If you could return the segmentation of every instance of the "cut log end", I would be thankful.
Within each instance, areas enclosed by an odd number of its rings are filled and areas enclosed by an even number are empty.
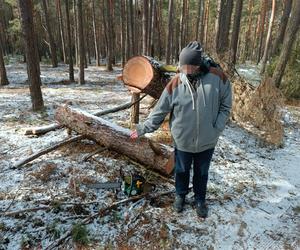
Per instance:
[[[154,72],[152,66],[149,61],[145,57],[141,56],[136,56],[128,60],[128,61],[124,67],[122,77],[124,84],[132,87],[136,87],[134,89],[135,92],[143,89],[150,83],[154,76]]]

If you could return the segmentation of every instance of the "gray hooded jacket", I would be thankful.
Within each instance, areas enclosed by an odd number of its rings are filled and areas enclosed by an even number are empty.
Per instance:
[[[224,130],[226,122],[230,114],[232,103],[231,85],[222,71],[217,68],[211,67],[209,73],[199,77],[195,87],[192,86],[184,73],[177,74],[167,85],[154,109],[144,123],[137,126],[137,132],[139,136],[152,132],[159,128],[167,114],[171,112],[170,119],[170,128],[174,143],[176,148],[182,151],[196,153],[215,147],[220,134]]]

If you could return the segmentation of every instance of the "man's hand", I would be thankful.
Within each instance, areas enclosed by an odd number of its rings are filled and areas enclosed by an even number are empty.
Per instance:
[[[133,130],[132,132],[131,130],[130,137],[132,140],[136,140],[138,138],[138,134],[136,130]]]

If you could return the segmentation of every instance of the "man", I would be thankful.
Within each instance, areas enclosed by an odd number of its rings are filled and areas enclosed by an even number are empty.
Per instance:
[[[131,132],[131,138],[135,139],[146,133],[150,133],[159,128],[167,114],[170,113],[170,126],[175,148],[175,181],[176,195],[174,205],[174,209],[178,212],[182,212],[185,202],[185,197],[188,192],[191,166],[193,162],[193,188],[197,214],[203,218],[207,217],[208,211],[205,201],[208,177],[208,172],[214,149],[220,134],[224,130],[225,125],[230,113],[232,103],[231,86],[225,75],[217,64],[211,62],[203,55],[201,45],[197,42],[190,42],[181,52],[179,58],[179,67],[180,73],[175,76],[167,85],[154,109],[147,119],[143,124],[138,125],[136,130]]]

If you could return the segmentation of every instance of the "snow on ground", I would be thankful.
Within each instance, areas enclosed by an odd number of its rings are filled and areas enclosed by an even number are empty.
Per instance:
[[[153,200],[143,199],[137,202],[123,205],[103,216],[96,219],[87,226],[90,250],[95,248],[162,249],[299,249],[300,243],[300,190],[300,175],[299,171],[300,153],[300,108],[288,107],[284,109],[285,139],[285,146],[279,149],[265,148],[253,137],[235,124],[229,124],[220,139],[214,157],[210,172],[210,180],[208,190],[209,217],[204,221],[197,218],[192,201],[192,192],[182,215],[172,211],[173,196],[168,196]],[[31,248],[39,246],[44,248],[87,215],[93,213],[115,201],[127,198],[122,192],[116,193],[110,190],[88,190],[84,184],[95,180],[100,181],[117,180],[121,166],[125,173],[139,172],[149,181],[156,184],[156,192],[172,190],[173,185],[141,168],[127,158],[114,152],[105,151],[92,157],[89,161],[83,162],[82,157],[98,148],[96,144],[87,140],[74,143],[41,157],[19,169],[13,168],[15,162],[68,136],[64,130],[53,131],[39,137],[24,135],[24,128],[34,126],[52,123],[55,109],[58,104],[68,101],[87,111],[92,111],[109,108],[126,102],[130,100],[127,90],[116,80],[116,75],[121,73],[117,67],[113,74],[96,67],[86,68],[87,84],[80,86],[76,84],[64,84],[68,77],[67,66],[61,65],[55,69],[45,66],[41,67],[43,85],[42,89],[46,107],[45,111],[37,113],[30,112],[31,105],[25,70],[26,66],[21,64],[8,66],[8,74],[11,85],[0,88],[0,211],[14,211],[42,206],[51,206],[49,211],[42,210],[24,213],[14,216],[0,216],[0,249],[18,249],[27,245]],[[121,124],[128,124],[129,111],[127,110],[103,117]],[[144,114],[151,99],[142,100]],[[72,248],[73,243],[69,241],[65,244],[66,249]],[[147,115],[143,114],[142,119]]]

